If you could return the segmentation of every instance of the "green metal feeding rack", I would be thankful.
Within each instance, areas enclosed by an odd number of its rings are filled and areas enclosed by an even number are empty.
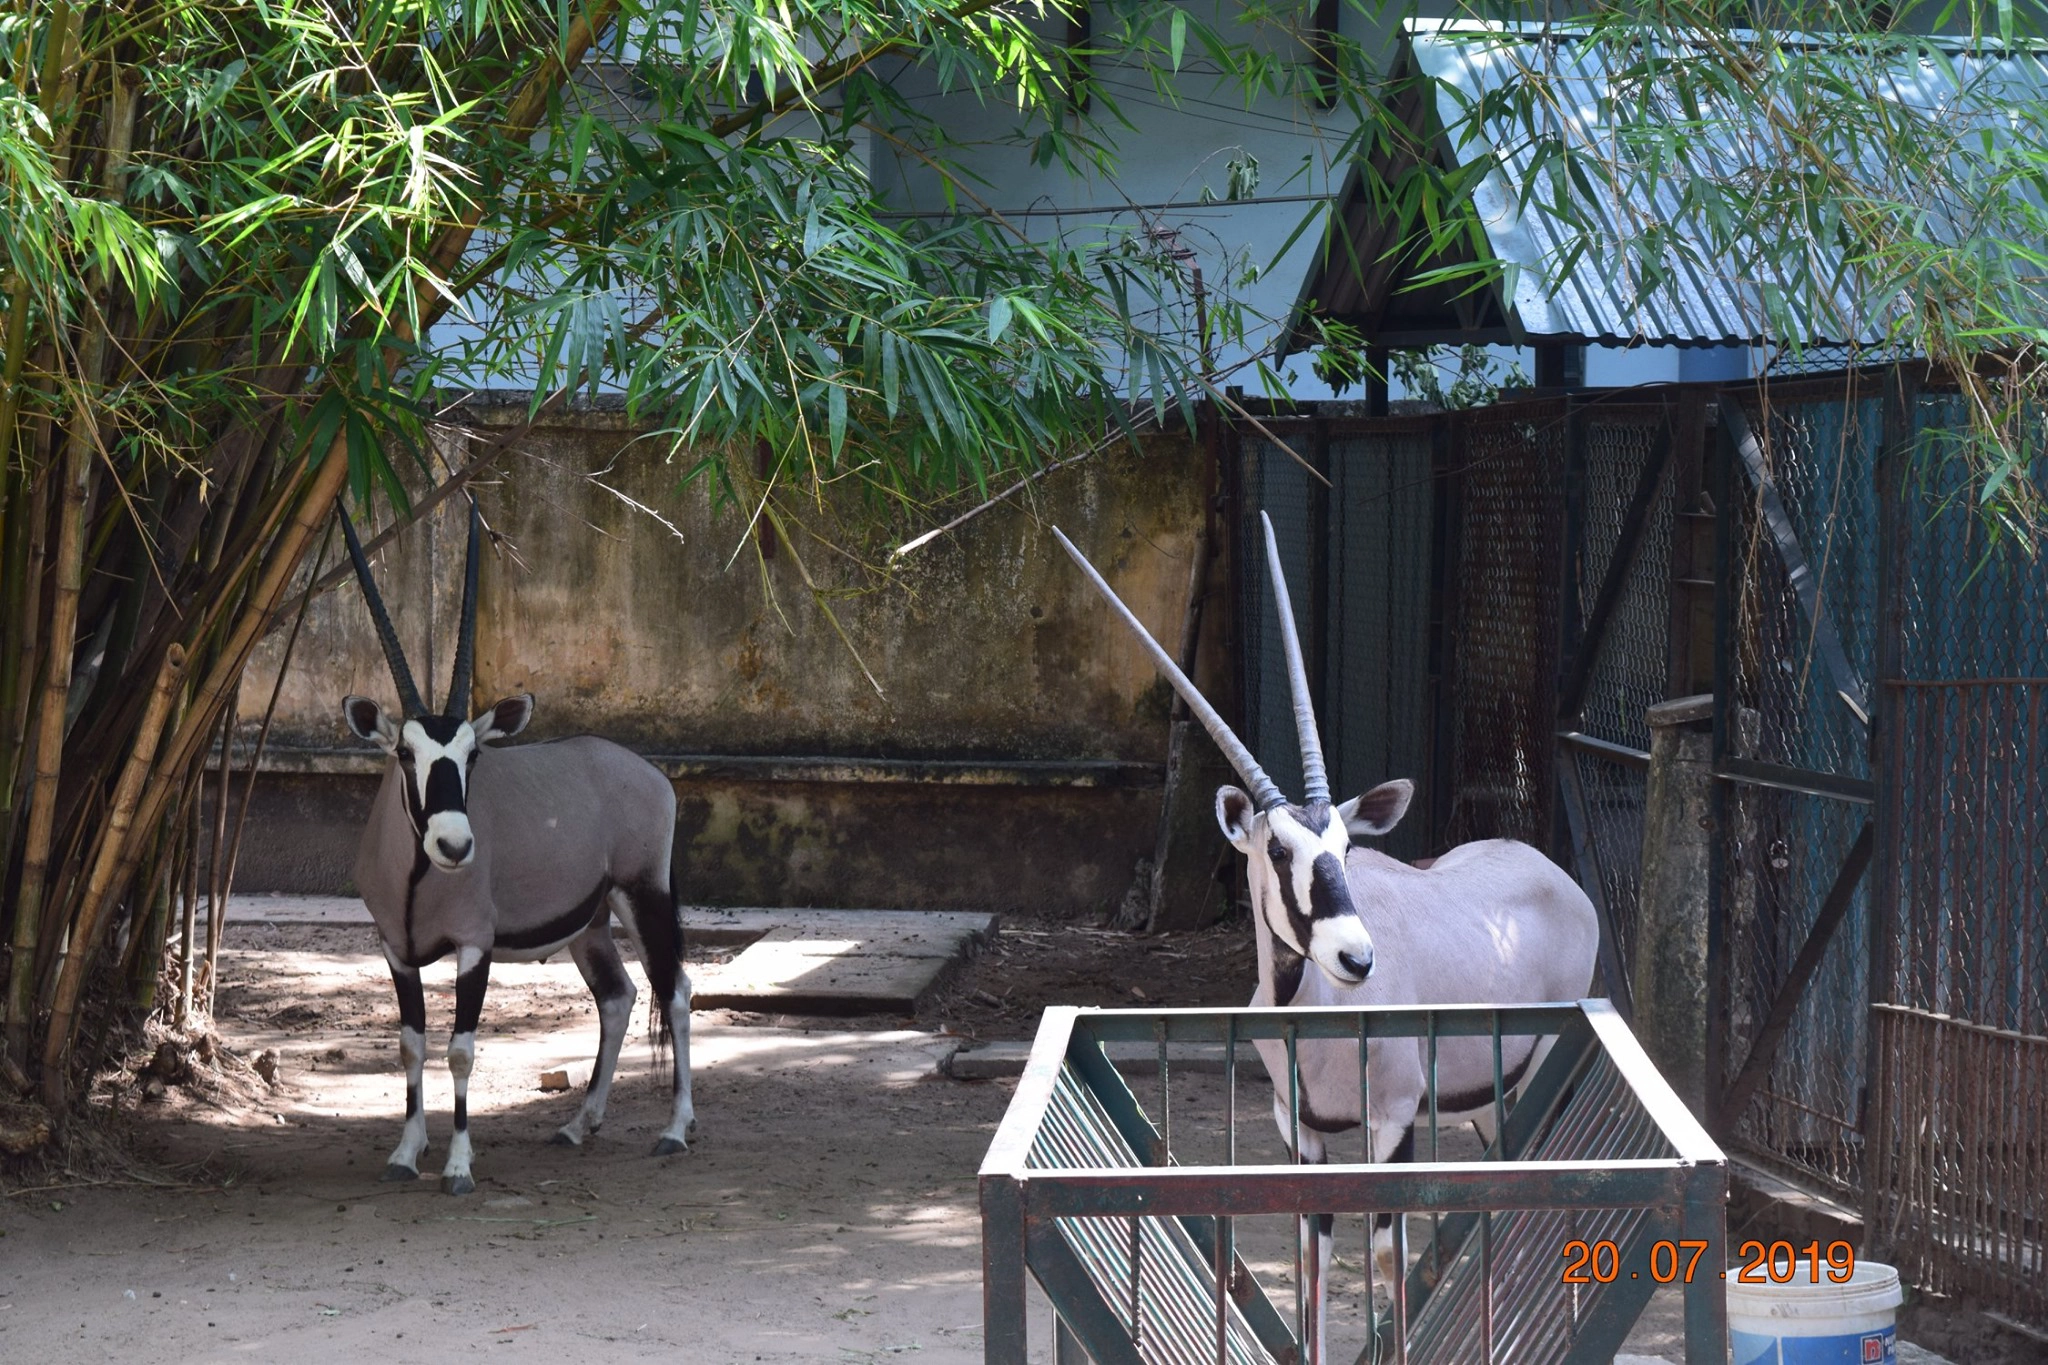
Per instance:
[[[1426,1365],[1608,1365],[1659,1284],[1683,1285],[1686,1359],[1692,1365],[1725,1365],[1726,1158],[1664,1081],[1607,1000],[1546,1005],[1202,1010],[1047,1009],[1023,1077],[980,1171],[986,1360],[992,1365],[1027,1362],[1027,1270],[1054,1306],[1054,1360],[1087,1357],[1101,1365],[1318,1365],[1302,1347],[1317,1267],[1296,1238],[1292,1313],[1277,1308],[1244,1262],[1233,1220],[1259,1215],[1391,1214],[1399,1275],[1376,1287],[1369,1245],[1361,1269],[1371,1326],[1357,1361]],[[1351,1044],[1406,1038],[1421,1051],[1429,1091],[1418,1114],[1418,1162],[1341,1163],[1335,1134],[1323,1165],[1242,1160],[1237,1123],[1238,1071],[1270,1094],[1261,1062],[1239,1046],[1262,1038],[1282,1045],[1291,1079],[1284,1094],[1293,1122],[1301,1121],[1300,1045]],[[1440,1161],[1435,1082],[1439,1039],[1491,1037],[1497,1137],[1478,1160]],[[1502,1084],[1502,1039],[1554,1036],[1557,1040],[1515,1100]],[[1221,1072],[1222,1101],[1191,1115],[1187,1096],[1206,1093],[1194,1077]],[[1149,1113],[1125,1075],[1143,1060],[1154,1105]],[[1430,1230],[1410,1253],[1406,1214],[1430,1215]],[[1370,1069],[1360,1065],[1361,1106],[1373,1112]],[[1178,1150],[1221,1159],[1199,1164],[1176,1156]],[[1263,1101],[1252,1120],[1272,1134]]]

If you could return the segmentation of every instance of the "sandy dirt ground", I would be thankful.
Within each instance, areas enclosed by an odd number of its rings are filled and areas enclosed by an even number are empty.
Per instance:
[[[1023,1037],[1044,1002],[1236,1004],[1249,992],[1248,935],[1240,927],[1161,943],[1021,927],[963,972],[920,1019],[796,1020],[715,1012],[697,1015],[691,1033],[700,1131],[688,1154],[647,1157],[669,1101],[646,1039],[644,986],[604,1131],[581,1151],[545,1141],[577,1105],[597,1030],[585,988],[568,962],[494,968],[470,1099],[479,1191],[466,1199],[443,1197],[434,1181],[450,1130],[448,1074],[432,1055],[426,1088],[434,1147],[412,1185],[378,1181],[403,1110],[389,977],[368,930],[255,927],[225,952],[217,1028],[227,1050],[159,1101],[144,1101],[133,1078],[111,1077],[100,1093],[139,1159],[127,1184],[49,1175],[0,1199],[0,1362],[440,1361],[457,1357],[608,1362],[973,1362],[982,1359],[977,1169],[1014,1085],[950,1080],[937,1067],[963,1036]],[[1240,1220],[1239,1244],[1276,1303],[1292,1302],[1288,1219]],[[1363,1340],[1363,1226],[1340,1223],[1333,1342]],[[1262,1081],[1246,1078],[1238,1095],[1241,1160],[1282,1160]],[[1175,1081],[1176,1146],[1201,1144],[1186,1116],[1223,1112],[1220,1080],[1194,1075]],[[1625,1349],[1640,1356],[1680,1359],[1676,1298],[1655,1305]],[[430,1051],[443,1043],[452,1003],[452,968],[429,969]],[[1034,1359],[1049,1359],[1050,1309],[1033,1310]],[[544,1095],[540,1073],[566,1069],[579,1089]],[[278,1058],[273,1085],[247,1064],[268,1051]]]

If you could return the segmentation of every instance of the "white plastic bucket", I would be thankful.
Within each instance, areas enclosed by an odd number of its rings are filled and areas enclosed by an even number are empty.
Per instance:
[[[1889,1265],[1858,1260],[1847,1283],[1832,1282],[1827,1264],[1819,1265],[1819,1284],[1813,1283],[1812,1262],[1796,1261],[1791,1283],[1740,1283],[1731,1269],[1728,1285],[1728,1321],[1733,1365],[1896,1365],[1895,1314],[1903,1299],[1897,1271]]]

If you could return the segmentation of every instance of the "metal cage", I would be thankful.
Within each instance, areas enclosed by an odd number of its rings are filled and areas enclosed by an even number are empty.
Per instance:
[[[1319,1215],[1388,1214],[1403,1273],[1376,1287],[1370,1245],[1362,1259],[1364,1362],[1531,1365],[1609,1363],[1659,1283],[1684,1283],[1687,1361],[1726,1362],[1725,1157],[1663,1080],[1607,1000],[1548,1005],[1111,1011],[1062,1007],[1047,1009],[1026,1070],[981,1169],[986,1360],[1021,1365],[1028,1359],[1028,1278],[1054,1306],[1055,1359],[1084,1355],[1103,1365],[1169,1362],[1314,1364],[1307,1303],[1315,1294],[1318,1259],[1294,1233],[1293,1313],[1276,1306],[1247,1258],[1237,1223],[1278,1214],[1290,1230]],[[1300,1047],[1383,1041],[1412,1038],[1426,1059],[1417,1162],[1341,1162],[1334,1136],[1324,1165],[1301,1164],[1289,1142],[1263,1163],[1254,1149],[1276,1126],[1237,1123],[1238,1075],[1271,1092],[1250,1041],[1277,1042],[1290,1076],[1272,1111],[1301,1132]],[[1448,1038],[1492,1039],[1495,1134],[1473,1160],[1444,1160],[1436,1124],[1438,1043]],[[1516,1097],[1501,1068],[1504,1038],[1556,1040]],[[1374,1114],[1369,1068],[1360,1065],[1360,1113]],[[1593,1263],[1573,1276],[1569,1246],[1588,1246]],[[1410,1242],[1409,1215],[1426,1216],[1428,1232]],[[1325,1299],[1337,1292],[1341,1257],[1335,1258]],[[1149,1112],[1138,1089],[1155,1089]]]

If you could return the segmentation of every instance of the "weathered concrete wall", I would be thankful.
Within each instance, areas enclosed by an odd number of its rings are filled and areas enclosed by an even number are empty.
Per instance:
[[[884,584],[817,542],[763,550],[734,509],[716,510],[703,482],[678,489],[686,463],[609,411],[581,412],[522,436],[480,495],[487,522],[503,543],[482,562],[474,710],[503,694],[530,689],[539,699],[530,736],[602,733],[653,757],[677,782],[680,852],[696,898],[711,902],[1100,910],[1124,895],[1136,860],[1152,851],[1169,694],[1152,667],[1062,554],[1044,526],[1066,528],[1161,639],[1179,638],[1203,492],[1202,457],[1190,441],[1168,438],[1094,459],[908,557]],[[395,700],[361,595],[347,586],[315,601],[283,684],[266,767],[274,771],[241,858],[242,888],[343,890],[377,757],[345,730],[338,703],[350,691]],[[452,505],[376,556],[378,576],[423,692],[437,705],[445,693],[459,594],[464,513]],[[251,740],[276,677],[282,630],[252,666],[241,696],[242,741]],[[866,526],[845,506],[828,509],[871,560],[901,539],[901,528]],[[484,410],[468,443],[481,443],[517,412]],[[828,593],[845,640],[806,590],[803,569]]]

